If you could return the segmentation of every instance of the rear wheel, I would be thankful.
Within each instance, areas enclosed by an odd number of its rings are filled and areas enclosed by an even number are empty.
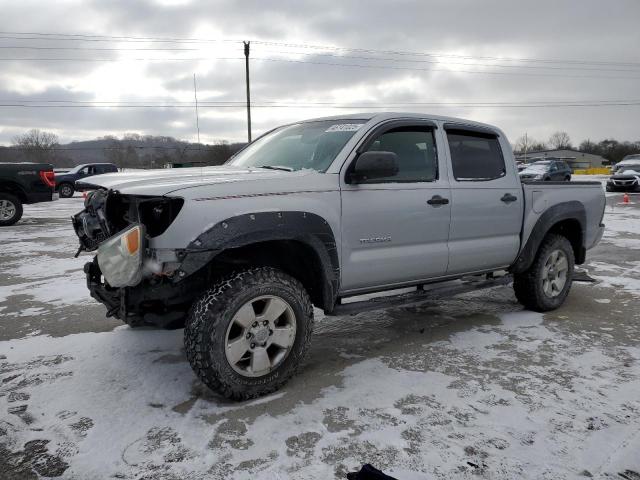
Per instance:
[[[529,309],[534,311],[543,312],[555,309],[562,305],[568,294],[571,287],[574,269],[574,254],[572,246],[565,237],[555,234],[549,234],[542,243],[534,261],[528,270],[514,276],[514,291],[519,302]]]
[[[566,176],[565,176],[564,180],[566,181],[570,181],[571,179],[572,178],[568,175]]]
[[[0,226],[9,226],[14,224],[19,221],[23,213],[23,208],[21,200],[13,195],[8,193],[0,192]]]
[[[228,398],[243,400],[271,393],[282,386],[296,371],[309,346],[313,327],[313,308],[304,287],[294,278],[274,268],[262,267],[239,272],[223,279],[199,298],[192,306],[185,328],[185,344],[187,357],[196,375],[210,388]]]
[[[69,183],[64,183],[59,186],[59,191],[60,197],[64,198],[68,198],[72,197],[75,191],[74,186]]]

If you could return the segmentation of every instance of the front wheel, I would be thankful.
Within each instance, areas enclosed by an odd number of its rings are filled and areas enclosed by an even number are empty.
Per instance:
[[[23,212],[23,207],[20,199],[13,195],[8,193],[0,192],[0,226],[10,226],[18,222],[22,216]]]
[[[555,234],[549,234],[543,241],[539,248],[535,260],[528,270],[514,276],[514,289],[516,297],[520,303],[530,310],[541,312],[553,310],[561,306],[568,294],[571,287],[574,269],[574,254],[572,246],[565,237]]]
[[[245,400],[270,393],[278,389],[295,373],[309,346],[313,327],[313,307],[303,285],[294,278],[276,269],[263,267],[243,271],[224,278],[194,302],[187,319],[184,336],[187,357],[196,375],[210,388],[228,398],[236,400]]]

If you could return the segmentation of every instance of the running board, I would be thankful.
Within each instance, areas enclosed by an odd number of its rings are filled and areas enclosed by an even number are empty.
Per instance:
[[[334,316],[354,315],[359,313],[391,308],[416,306],[431,300],[442,299],[469,292],[509,284],[513,280],[511,275],[505,275],[500,277],[488,278],[483,277],[472,279],[456,280],[431,285],[418,286],[416,291],[388,296],[377,297],[366,300],[337,304],[329,315]]]
[[[596,283],[597,283],[597,280],[593,278],[588,275],[587,271],[581,270],[574,270],[573,279],[574,282]]]
[[[432,300],[442,299],[474,291],[506,285],[513,281],[512,275],[508,274],[498,277],[488,278],[482,277],[478,278],[470,277],[460,280],[456,280],[435,284],[418,286],[417,290],[400,294],[377,297],[366,300],[337,304],[329,315],[336,316],[354,315],[359,313],[391,308],[416,306]],[[595,279],[589,276],[585,270],[574,270],[573,282],[597,283]]]

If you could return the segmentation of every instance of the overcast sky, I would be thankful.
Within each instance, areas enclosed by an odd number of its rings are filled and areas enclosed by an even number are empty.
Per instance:
[[[193,73],[197,78],[202,142],[246,139],[246,113],[242,105],[245,93],[242,39],[252,40],[251,65],[254,135],[284,122],[332,114],[376,110],[363,107],[380,106],[396,111],[418,111],[469,118],[501,126],[513,141],[524,132],[543,141],[555,130],[567,130],[575,144],[586,138],[597,141],[609,136],[624,140],[640,140],[640,0],[514,1],[510,0],[368,1],[253,0],[200,2],[184,0],[54,1],[0,1],[0,104],[40,106],[38,108],[0,106],[0,144],[10,144],[13,136],[35,127],[57,133],[63,142],[134,132],[196,140],[196,125],[193,104]],[[33,33],[130,37],[126,39],[42,36]],[[172,105],[164,108],[137,108],[130,105]],[[97,108],[95,102],[121,102],[113,105]],[[141,36],[175,41],[140,41]],[[231,102],[229,109],[212,102]]]

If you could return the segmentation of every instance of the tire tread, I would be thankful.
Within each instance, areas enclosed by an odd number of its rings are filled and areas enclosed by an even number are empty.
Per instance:
[[[515,294],[518,301],[528,309],[538,312],[544,312],[552,310],[558,307],[564,300],[570,289],[574,263],[573,250],[566,237],[558,234],[548,234],[540,245],[534,261],[530,267],[525,272],[515,275],[513,285]],[[542,262],[544,262],[550,250],[558,247],[560,244],[568,255],[569,267],[566,291],[560,295],[561,301],[558,305],[556,301],[551,301],[541,290],[538,277],[542,267]]]
[[[187,358],[197,376],[211,389],[230,399],[237,400],[246,400],[271,393],[279,388],[295,374],[310,344],[313,327],[313,307],[306,291],[300,282],[278,270],[270,267],[257,267],[233,273],[223,278],[213,287],[205,292],[191,307],[184,331],[184,341]],[[224,354],[212,356],[209,352],[207,334],[213,334],[216,325],[225,312],[228,305],[239,292],[267,283],[277,283],[295,291],[306,318],[297,321],[307,321],[307,328],[300,330],[305,332],[299,354],[292,350],[289,354],[298,356],[287,370],[274,381],[266,383],[259,388],[251,387],[244,388],[226,378],[220,362],[227,362]]]

